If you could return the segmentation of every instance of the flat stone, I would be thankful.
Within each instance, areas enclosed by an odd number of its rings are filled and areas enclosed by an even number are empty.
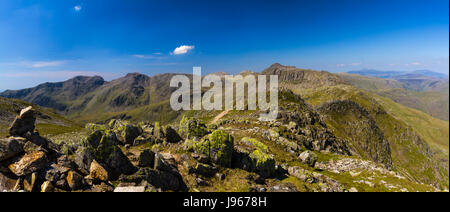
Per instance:
[[[32,152],[34,153],[24,155],[20,160],[8,166],[8,167],[15,175],[20,176],[24,176],[40,170],[45,167],[47,163],[47,159],[45,153],[40,151],[36,151],[38,152]]]
[[[119,187],[115,188],[114,192],[145,192],[145,187],[143,186],[131,186],[129,187]]]

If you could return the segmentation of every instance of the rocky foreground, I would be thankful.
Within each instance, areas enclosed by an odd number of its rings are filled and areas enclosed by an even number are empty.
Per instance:
[[[87,124],[88,136],[80,142],[57,144],[48,139],[41,137],[35,129],[35,111],[29,106],[21,111],[9,128],[9,136],[0,140],[0,191],[53,192],[81,191],[88,192],[137,192],[160,191],[237,191],[274,192],[319,191],[328,192],[383,191],[392,191],[437,190],[431,186],[409,181],[385,165],[352,157],[346,144],[333,136],[314,114],[305,114],[307,118],[299,119],[293,108],[286,108],[285,112],[281,111],[280,119],[287,122],[253,123],[247,121],[223,120],[216,124],[206,125],[202,121],[192,118],[183,118],[178,126],[160,126],[158,122],[154,123],[142,122],[136,125],[120,120],[112,120],[105,124]],[[312,126],[307,130],[301,130],[297,125]],[[269,146],[257,139],[257,137],[274,145]],[[227,125],[254,127],[232,128]],[[294,159],[278,160],[281,156]],[[322,161],[318,156],[330,158]]]

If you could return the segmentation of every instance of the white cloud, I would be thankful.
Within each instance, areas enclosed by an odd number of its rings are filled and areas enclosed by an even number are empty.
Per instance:
[[[38,62],[34,62],[30,64],[30,67],[36,68],[51,67],[60,66],[66,63],[63,61],[40,61]]]
[[[74,5],[74,10],[77,11],[77,12],[82,10],[82,6],[80,5],[76,5],[75,7]]]
[[[185,54],[189,51],[195,48],[195,46],[182,45],[182,46],[177,47],[173,52],[172,54],[177,55]]]

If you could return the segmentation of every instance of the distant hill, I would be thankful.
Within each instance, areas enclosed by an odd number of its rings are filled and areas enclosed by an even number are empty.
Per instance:
[[[20,99],[43,106],[52,108],[72,118],[82,121],[105,121],[112,118],[117,118],[134,120],[155,119],[166,119],[170,120],[174,117],[169,110],[169,99],[170,95],[174,89],[169,87],[170,78],[175,74],[162,74],[151,77],[137,73],[130,73],[123,77],[109,82],[104,81],[102,77],[86,77],[80,76],[63,82],[53,83],[45,83],[33,88],[14,91],[8,90],[0,94],[3,97]],[[166,113],[159,113],[162,111],[166,111]]]
[[[389,71],[385,71],[370,69],[364,69],[362,70],[355,70],[346,72],[346,73],[353,74],[358,74],[364,76],[368,76],[382,78],[395,78],[399,76],[405,75],[414,76],[428,77],[444,79],[448,79],[449,77],[448,75],[441,73],[435,72],[428,70],[405,71],[395,71],[393,70]]]
[[[349,71],[345,73],[352,74],[357,74],[363,76],[368,76],[380,78],[392,78],[399,75],[405,74],[405,72],[397,71],[384,71],[369,69],[362,69],[364,70],[359,70]]]
[[[386,97],[405,106],[420,110],[427,113],[432,116],[447,121],[449,120],[449,85],[448,80],[444,79],[430,78],[431,77],[408,75],[400,75],[392,79],[379,78],[354,74],[342,73],[337,73],[344,81],[356,87],[376,93],[381,96]]]
[[[71,102],[75,101],[88,93],[105,84],[106,83],[103,78],[98,76],[92,77],[79,76],[63,82],[51,83],[45,83],[32,88],[24,89],[15,91],[9,90],[1,93],[0,96],[8,98],[14,98],[19,99],[46,107],[53,108],[58,111],[63,112],[67,110]]]
[[[444,79],[447,78],[448,80],[449,76],[448,75],[441,73],[434,72],[429,70],[415,70],[417,71],[408,72],[408,74],[417,75],[427,76],[429,77],[440,78]]]

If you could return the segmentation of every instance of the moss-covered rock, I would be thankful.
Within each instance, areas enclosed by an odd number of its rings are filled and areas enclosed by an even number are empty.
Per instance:
[[[89,172],[90,164],[95,160],[100,163],[105,164],[107,168],[111,171],[112,177],[117,177],[121,174],[129,174],[134,173],[135,169],[129,160],[118,146],[119,142],[117,138],[116,134],[113,130],[109,130],[99,131],[102,136],[98,144],[95,142],[88,142],[88,140],[84,141],[81,146],[77,151],[76,157],[76,161],[79,167],[85,171]],[[98,138],[99,133],[93,133],[90,137],[92,141]]]
[[[138,127],[134,126],[130,124],[128,124],[124,126],[122,132],[121,130],[121,135],[124,140],[125,144],[133,144],[134,140],[142,133],[142,130]]]
[[[206,124],[201,121],[194,118],[190,118],[184,117],[183,118],[180,122],[179,129],[179,133],[183,138],[198,137],[202,137],[210,133],[210,132],[207,127]]]
[[[253,171],[258,173],[263,177],[269,177],[273,175],[275,171],[275,161],[270,154],[269,149],[266,145],[259,141],[253,138],[244,137],[240,143],[244,145],[248,152],[252,152],[247,156],[241,156],[240,162],[242,167],[243,167],[249,171]],[[244,152],[244,154],[249,154],[246,152]]]
[[[87,137],[86,141],[92,146],[92,147],[97,148],[100,143],[101,139],[102,139],[103,135],[102,131],[98,130],[97,130],[93,132]]]
[[[169,126],[166,126],[162,128],[162,130],[164,134],[164,140],[170,143],[175,143],[181,141],[182,139],[179,134],[178,134],[176,130]]]
[[[245,137],[241,139],[241,142],[246,145],[253,150],[258,149],[263,152],[265,153],[269,153],[269,150],[267,146],[259,141],[253,138]]]
[[[231,167],[231,163],[233,152],[234,142],[234,138],[229,134],[221,130],[216,130],[211,134],[200,141],[188,140],[184,143],[185,150],[189,150],[206,155],[215,163],[221,166],[226,167]]]
[[[255,172],[259,174],[263,177],[268,177],[272,176],[275,172],[275,161],[272,156],[260,149],[256,149],[258,150],[253,151],[249,156],[252,162],[253,167]]]
[[[91,132],[98,131],[96,130],[100,131],[104,131],[108,129],[108,127],[104,125],[91,123],[87,123],[89,124],[86,124],[85,128],[89,130]]]
[[[215,167],[207,164],[199,163],[190,171],[192,172],[199,175],[206,177],[213,177],[218,171],[219,170]]]

